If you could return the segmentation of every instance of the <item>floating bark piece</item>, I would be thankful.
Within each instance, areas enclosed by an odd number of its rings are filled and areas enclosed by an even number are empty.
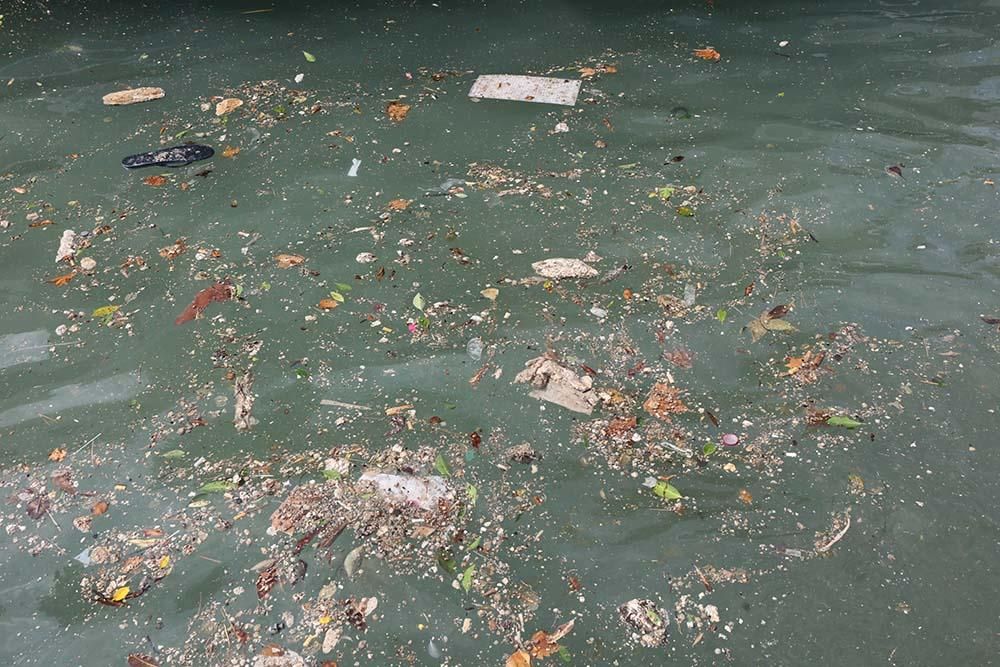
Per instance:
[[[217,302],[224,302],[232,299],[234,292],[232,286],[224,282],[219,282],[197,293],[193,301],[175,320],[175,325],[180,325],[192,320],[200,316],[210,303]]]
[[[254,397],[252,393],[252,387],[254,379],[252,372],[248,370],[246,373],[236,380],[234,387],[235,401],[235,407],[234,424],[237,430],[243,431],[248,430],[257,423],[257,419],[253,417],[251,413],[254,401]]]
[[[535,389],[528,394],[534,398],[556,404],[576,412],[591,414],[594,407],[600,400],[592,389],[592,379],[588,376],[578,376],[572,371],[559,364],[553,357],[547,355],[534,358],[526,363],[526,368],[515,377],[515,383],[528,383]]]
[[[216,116],[223,116],[233,111],[243,105],[243,100],[236,98],[227,98],[217,103],[215,110]]]
[[[165,94],[164,89],[157,87],[139,87],[141,88],[129,89],[115,92],[104,95],[102,99],[104,105],[127,105],[145,102],[162,98]]]
[[[539,275],[543,277],[553,279],[576,278],[589,278],[598,275],[598,271],[581,260],[570,258],[551,258],[532,263],[532,269]]]

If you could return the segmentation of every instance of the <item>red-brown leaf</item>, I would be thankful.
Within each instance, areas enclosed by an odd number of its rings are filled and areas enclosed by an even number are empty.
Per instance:
[[[211,302],[224,302],[232,299],[233,293],[232,289],[228,284],[219,282],[197,293],[194,300],[175,320],[175,325],[180,325],[192,320],[199,316]]]

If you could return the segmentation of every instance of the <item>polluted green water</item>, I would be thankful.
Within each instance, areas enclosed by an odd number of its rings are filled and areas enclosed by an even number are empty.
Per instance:
[[[5,3],[0,31],[0,306],[0,438],[4,451],[0,521],[0,661],[20,665],[369,665],[991,664],[998,648],[996,427],[1000,253],[996,239],[1000,80],[997,2],[906,2],[454,3]],[[583,81],[574,106],[468,98],[479,74],[525,74]],[[214,157],[184,166],[123,170],[123,157],[189,142],[214,148]],[[162,87],[163,98],[130,105],[104,106],[103,95],[140,86]]]

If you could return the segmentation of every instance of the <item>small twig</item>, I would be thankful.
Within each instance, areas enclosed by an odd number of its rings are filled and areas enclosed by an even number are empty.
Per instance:
[[[198,557],[208,561],[220,564],[222,563],[222,561],[212,558],[199,554],[197,554]]]
[[[42,413],[37,413],[37,417],[38,416],[46,420],[51,423],[57,423],[58,421],[59,420],[50,417]]]
[[[98,438],[103,434],[99,433],[92,438],[72,453],[74,455],[94,442]]]
[[[713,588],[698,566],[694,563],[694,568],[697,573],[699,578],[701,582],[708,592],[712,592]]]
[[[362,405],[343,402],[331,399],[321,399],[320,404],[324,406],[342,407],[342,408],[366,410],[370,410],[370,407]]]
[[[56,527],[59,532],[61,532],[61,528],[52,516],[50,511],[46,510],[46,514],[50,519]]]
[[[832,540],[825,545],[816,549],[817,553],[823,553],[827,551],[844,537],[851,525],[850,513],[846,515],[846,525],[841,530]]]

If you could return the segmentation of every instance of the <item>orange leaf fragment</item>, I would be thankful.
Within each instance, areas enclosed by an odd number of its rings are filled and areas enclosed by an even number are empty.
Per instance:
[[[57,447],[49,454],[48,458],[50,461],[59,462],[65,459],[67,453],[66,449]]]
[[[411,108],[411,106],[396,100],[388,103],[386,109],[386,113],[393,122],[400,122],[405,119]]]
[[[712,47],[708,47],[694,50],[693,54],[697,57],[709,61],[716,62],[721,59],[721,55],[717,50]]]
[[[745,504],[749,505],[753,503],[753,498],[749,491],[745,488],[740,490],[738,496],[740,500]]]
[[[275,258],[278,268],[285,269],[300,265],[305,261],[304,257],[299,255],[287,253],[281,253],[275,256]]]
[[[56,286],[65,286],[75,277],[76,273],[75,271],[69,273],[57,276],[47,281]]]
[[[95,503],[92,507],[91,511],[93,516],[100,516],[108,511],[109,505],[106,501],[101,500]]]
[[[146,185],[154,187],[160,187],[166,184],[167,180],[164,176],[158,175],[154,175],[146,177],[142,180]]]
[[[336,308],[340,305],[339,302],[331,298],[324,298],[318,303],[318,307],[323,310],[332,310]]]
[[[222,152],[222,158],[232,158],[240,153],[240,148],[231,146],[226,146]]]
[[[47,226],[54,224],[52,220],[46,219],[41,220],[37,220],[29,224],[29,228],[37,228]]]
[[[531,658],[530,654],[523,650],[518,650],[507,658],[506,665],[505,667],[531,667]]]
[[[388,203],[388,210],[399,211],[406,210],[412,202],[412,200],[409,200],[400,198],[392,200]]]

